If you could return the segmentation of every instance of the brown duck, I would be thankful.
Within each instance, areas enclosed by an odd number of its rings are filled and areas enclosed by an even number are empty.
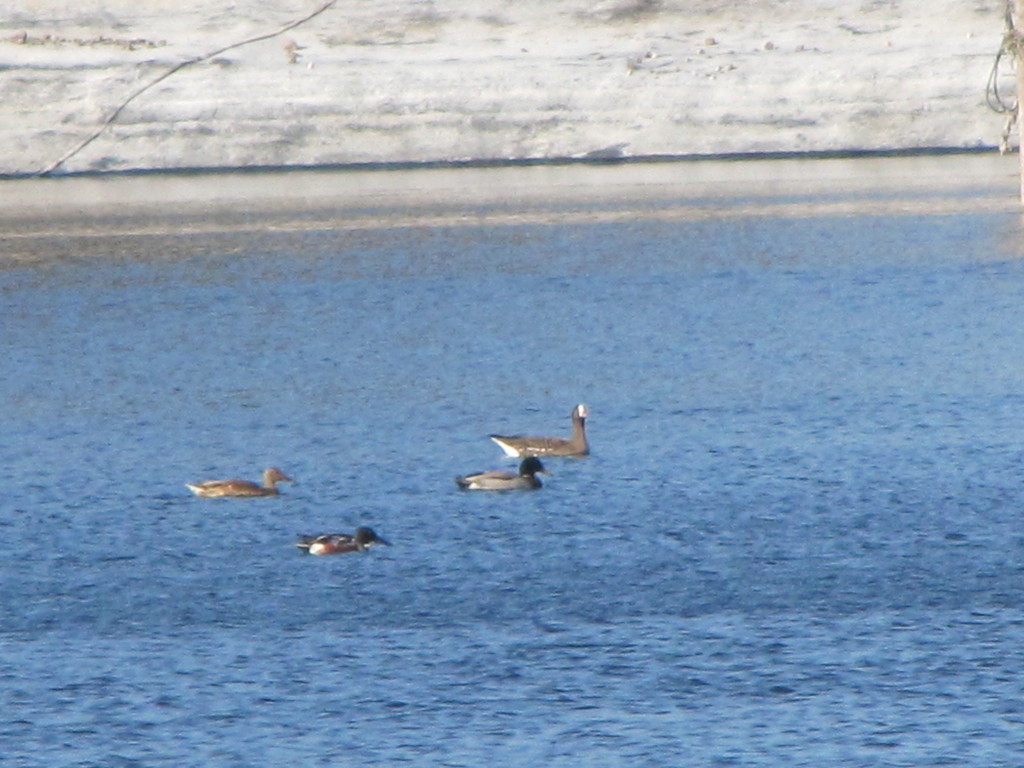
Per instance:
[[[257,497],[279,495],[275,483],[292,480],[275,467],[269,467],[264,471],[261,484],[241,479],[213,480],[196,483],[187,483],[186,486],[196,495],[202,497]]]

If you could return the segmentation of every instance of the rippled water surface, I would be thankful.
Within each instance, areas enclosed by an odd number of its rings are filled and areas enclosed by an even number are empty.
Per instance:
[[[230,227],[31,237],[3,247],[47,255],[0,268],[4,492],[0,528],[0,738],[6,766],[500,765],[505,766],[1011,766],[1024,754],[1024,472],[1024,267],[1019,216],[1006,210],[819,212],[615,216],[565,215],[546,203],[549,215],[428,222],[263,227],[256,217]],[[566,434],[575,403],[589,406],[590,458],[552,461],[541,492],[509,494],[458,493],[453,475],[512,464],[486,437],[491,431]],[[295,478],[276,499],[194,499],[183,483],[211,477],[256,476],[273,463]],[[393,543],[361,555],[304,558],[292,545],[295,534],[371,526]]]

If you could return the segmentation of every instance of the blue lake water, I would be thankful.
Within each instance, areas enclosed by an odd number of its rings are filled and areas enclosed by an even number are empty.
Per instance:
[[[505,766],[1016,766],[1024,753],[1024,418],[1024,231],[1018,214],[949,199],[845,214],[786,198],[786,211],[732,211],[730,201],[700,203],[698,213],[615,215],[615,204],[565,214],[551,202],[491,223],[482,215],[410,225],[379,214],[376,226],[322,226],[298,205],[285,228],[242,216],[227,227],[182,226],[110,234],[52,233],[8,241],[4,248],[45,255],[0,267],[4,493],[0,517],[0,749],[8,766],[500,765]],[[547,462],[552,474],[537,493],[458,493],[453,475],[515,464],[487,439],[489,432],[567,434],[572,406],[587,403],[591,457]],[[190,496],[185,481],[258,474],[273,463],[295,479],[276,499],[204,500]],[[294,534],[353,529],[368,524],[393,543],[358,556],[304,557],[293,547]]]

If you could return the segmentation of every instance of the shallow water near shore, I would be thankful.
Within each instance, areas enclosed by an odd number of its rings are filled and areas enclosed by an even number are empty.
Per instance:
[[[0,279],[7,490],[0,517],[0,734],[6,766],[147,765],[859,766],[1016,765],[1024,745],[1024,533],[1021,528],[1024,379],[1024,232],[1005,180],[937,191],[919,183],[827,191],[832,166],[810,164],[787,183],[715,187],[713,167],[688,193],[644,179],[645,195],[615,197],[614,170],[572,171],[572,184],[550,168],[511,173],[546,194],[499,193],[510,174],[480,171],[466,178],[496,181],[475,199],[452,175],[436,190],[423,174],[415,202],[389,192],[330,194],[252,208],[213,194],[188,210],[141,211],[27,214],[9,227]],[[591,457],[551,461],[541,491],[503,494],[457,492],[453,475],[514,464],[486,437],[490,432],[565,434],[574,404],[587,403]],[[228,475],[255,478],[272,463],[294,478],[276,499],[194,499],[183,483]],[[368,524],[393,543],[358,556],[303,557],[292,544],[295,534],[352,529]],[[863,178],[877,183],[907,164],[878,162]],[[962,160],[927,165],[939,179],[959,176]]]

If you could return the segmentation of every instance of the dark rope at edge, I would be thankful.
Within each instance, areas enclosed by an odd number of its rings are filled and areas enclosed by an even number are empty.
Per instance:
[[[1004,16],[1005,28],[1000,47],[996,54],[986,85],[986,103],[991,110],[1000,114],[1007,114],[1007,119],[1000,137],[999,149],[1002,154],[1009,152],[1009,139],[1018,118],[1019,93],[1012,101],[1007,100],[999,91],[1000,66],[1004,57],[1009,57],[1014,66],[1021,66],[1022,39],[1015,27],[1013,9],[1014,0],[1006,0]]]

